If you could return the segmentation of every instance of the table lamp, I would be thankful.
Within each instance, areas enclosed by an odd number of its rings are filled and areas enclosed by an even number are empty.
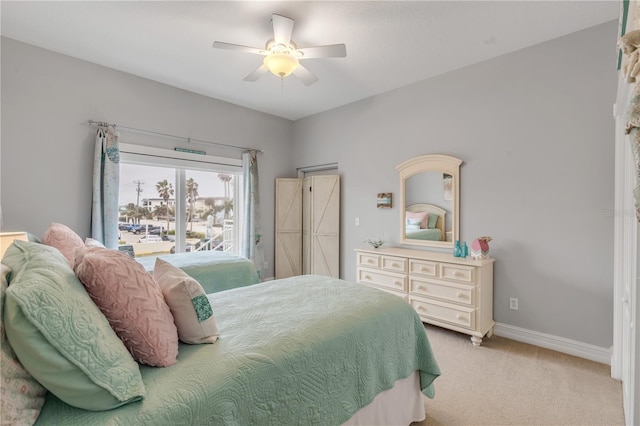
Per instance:
[[[0,232],[0,260],[4,255],[4,254],[10,245],[16,240],[28,241],[28,237],[26,232]]]

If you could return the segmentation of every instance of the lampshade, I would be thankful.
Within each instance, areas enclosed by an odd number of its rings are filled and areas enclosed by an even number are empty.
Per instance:
[[[9,246],[16,240],[28,241],[28,237],[26,232],[0,232],[0,260],[3,256]]]
[[[288,76],[290,74],[298,67],[299,63],[298,59],[289,54],[285,53],[274,53],[265,57],[263,62],[266,67],[275,75],[281,78]]]

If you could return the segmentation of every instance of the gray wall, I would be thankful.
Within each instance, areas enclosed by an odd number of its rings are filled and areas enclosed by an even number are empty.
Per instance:
[[[494,319],[499,322],[604,347],[612,345],[613,218],[604,213],[613,206],[614,128],[612,113],[617,81],[615,52],[617,21],[596,27],[298,121],[293,124],[295,167],[337,162],[342,179],[341,276],[355,280],[355,248],[361,246],[367,234],[384,232],[390,245],[398,244],[400,208],[377,209],[375,202],[377,192],[398,192],[399,184],[395,166],[412,157],[429,153],[447,154],[461,158],[461,237],[469,242],[479,235],[492,235],[491,254],[495,259]],[[509,310],[509,297],[519,297],[519,311]],[[360,227],[353,226],[355,217],[360,217]]]
[[[1,44],[2,73],[1,78],[1,198],[3,230],[27,230],[41,236],[51,222],[65,223],[83,237],[89,235],[92,186],[92,161],[95,130],[86,124],[88,119],[107,121],[132,127],[240,146],[259,148],[265,151],[259,158],[263,225],[266,229],[264,241],[265,258],[270,264],[265,276],[273,276],[273,261],[274,179],[291,171],[291,121],[244,108],[38,48],[2,37]],[[121,131],[121,141],[171,148],[186,145],[172,139],[159,139]],[[192,146],[212,154],[240,157],[240,151],[221,151],[205,145]]]
[[[367,236],[383,232],[391,246],[398,242],[400,209],[376,209],[377,192],[392,192],[397,200],[399,182],[395,166],[414,156],[429,153],[449,154],[465,160],[461,170],[461,235],[467,242],[480,235],[492,235],[491,252],[495,259],[495,319],[499,322],[605,347],[612,343],[612,309],[613,219],[604,214],[613,207],[613,129],[612,108],[616,89],[615,48],[617,23],[613,22],[304,119],[294,123],[3,38],[1,48],[2,71],[0,203],[3,215],[3,230],[28,230],[40,236],[52,220],[67,224],[83,236],[89,235],[93,130],[84,123],[90,118],[196,138],[264,149],[260,164],[262,211],[268,277],[273,275],[273,206],[274,177],[294,177],[296,167],[338,162],[342,180],[341,277],[355,279],[355,249]],[[148,138],[122,132],[122,141],[152,144]],[[508,307],[509,297],[519,297],[520,309],[512,312]],[[172,149],[176,141],[152,141]],[[360,217],[360,227],[354,227],[354,217]],[[200,147],[216,155],[212,148]]]

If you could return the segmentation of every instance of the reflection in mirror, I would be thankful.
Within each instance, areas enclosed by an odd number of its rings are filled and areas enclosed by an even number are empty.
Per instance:
[[[453,202],[452,176],[438,171],[430,171],[416,174],[406,179],[405,184],[405,201],[406,219],[415,221],[416,216],[426,219],[425,226],[411,232],[407,223],[406,238],[437,241],[452,241],[452,224]]]
[[[401,238],[401,243],[406,244],[442,247],[453,247],[453,241],[459,239],[459,213],[458,209],[459,193],[459,167],[462,161],[454,157],[439,155],[423,155],[407,161],[397,167],[400,174]]]

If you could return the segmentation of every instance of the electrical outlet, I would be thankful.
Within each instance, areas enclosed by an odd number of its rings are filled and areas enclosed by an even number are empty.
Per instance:
[[[518,299],[516,298],[510,298],[510,309],[513,310],[518,310]]]
[[[268,263],[266,260],[263,264],[263,269],[266,270],[268,269]]]
[[[359,226],[360,225],[360,221],[359,217],[356,217],[355,220],[355,226]]]

